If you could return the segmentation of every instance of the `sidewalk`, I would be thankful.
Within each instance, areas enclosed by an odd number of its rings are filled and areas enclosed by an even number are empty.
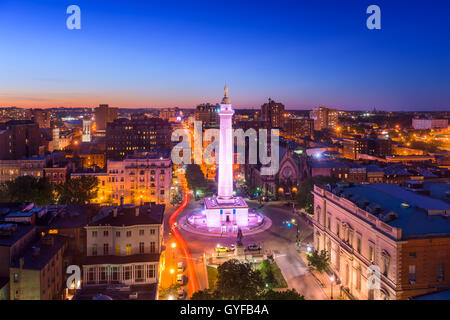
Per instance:
[[[330,276],[332,275],[331,273],[323,272],[322,274],[315,270],[311,268],[309,268],[310,273],[312,274],[315,279],[329,299],[331,299],[331,292],[332,290],[333,299],[335,300],[342,299],[341,294],[340,284],[336,284],[336,278],[335,276],[335,281],[333,282],[333,286],[331,286]],[[301,258],[304,262],[308,266],[308,262],[305,251],[301,251],[299,254]]]

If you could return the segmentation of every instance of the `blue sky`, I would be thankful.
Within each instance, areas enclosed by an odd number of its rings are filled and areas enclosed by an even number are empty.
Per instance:
[[[321,104],[344,109],[435,110],[450,110],[450,0],[419,1],[411,0],[370,1],[362,0],[280,1],[168,0],[155,1],[47,0],[0,0],[0,106],[95,106],[101,103],[122,107],[156,107],[169,106],[192,107],[201,102],[217,102],[221,99],[224,84],[228,83],[233,104],[237,107],[258,107],[269,98],[282,102],[289,108],[307,109]],[[366,7],[375,3],[381,7],[381,30],[367,30],[366,25]],[[81,30],[67,30],[66,25],[66,7],[76,3],[81,9]]]

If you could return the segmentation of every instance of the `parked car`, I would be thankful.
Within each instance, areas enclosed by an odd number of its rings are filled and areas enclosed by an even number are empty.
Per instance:
[[[179,288],[177,291],[178,296],[177,297],[178,300],[184,300],[186,297],[186,290],[185,292],[184,288]]]
[[[178,273],[176,281],[178,283],[176,284],[183,285],[185,284],[185,276],[183,274],[179,274]]]
[[[178,262],[177,267],[177,271],[180,272],[184,272],[185,270],[185,266],[184,262]]]
[[[250,246],[249,244],[247,248],[248,250],[249,251],[257,251],[261,250],[261,247],[259,245],[255,244],[250,244]]]

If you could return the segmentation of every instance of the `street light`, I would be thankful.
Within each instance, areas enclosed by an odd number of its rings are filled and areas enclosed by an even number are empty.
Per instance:
[[[171,294],[168,298],[168,300],[173,300],[173,296]]]
[[[308,253],[311,253],[312,251],[312,250],[311,246],[307,246],[307,248],[306,248]]]
[[[335,278],[334,276],[330,276],[331,288],[331,300],[333,300],[333,287],[335,279]]]
[[[172,248],[176,248],[176,243],[174,242],[172,242],[171,246]]]
[[[175,271],[172,267],[172,269],[170,269],[170,274],[172,275],[176,272]],[[174,277],[172,276],[172,285],[174,285]]]

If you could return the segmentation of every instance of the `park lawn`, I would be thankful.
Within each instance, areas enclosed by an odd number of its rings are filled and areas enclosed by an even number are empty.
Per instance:
[[[276,280],[278,285],[277,284],[277,288],[286,288],[288,287],[287,283],[282,274],[280,269],[277,265],[276,263],[272,263],[270,264]]]
[[[218,273],[218,269],[210,266],[207,266],[208,281],[209,287],[212,290],[216,289],[215,288],[215,284],[217,279]]]

